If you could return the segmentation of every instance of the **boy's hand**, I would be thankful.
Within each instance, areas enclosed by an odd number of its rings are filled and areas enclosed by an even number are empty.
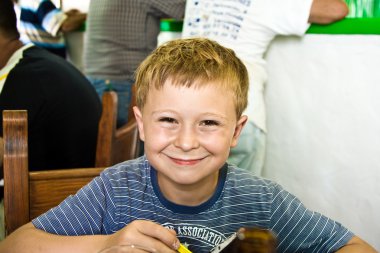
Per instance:
[[[176,236],[176,232],[173,230],[165,228],[162,226],[153,222],[144,220],[137,220],[132,222],[125,227],[119,231],[111,235],[107,236],[103,248],[105,248],[117,245],[130,244],[140,245],[148,248],[152,248],[161,253],[170,252],[174,252],[179,248],[180,243]]]
[[[354,236],[346,245],[337,251],[335,252],[342,252],[340,253],[347,252],[347,253],[350,252],[361,253],[359,252],[368,253],[377,253],[377,251],[371,246],[366,242],[360,238],[356,236]]]

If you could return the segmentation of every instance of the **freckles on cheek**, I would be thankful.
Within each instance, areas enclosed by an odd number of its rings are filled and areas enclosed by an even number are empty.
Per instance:
[[[226,149],[227,145],[228,147],[230,143],[227,141],[222,139],[208,138],[206,139],[202,139],[200,142],[200,144],[211,151],[216,152],[220,152]]]
[[[157,127],[150,130],[150,131],[146,133],[146,139],[149,140],[150,140],[156,144],[162,143],[166,143],[170,141],[171,139],[172,134],[168,133],[168,131],[159,127]]]

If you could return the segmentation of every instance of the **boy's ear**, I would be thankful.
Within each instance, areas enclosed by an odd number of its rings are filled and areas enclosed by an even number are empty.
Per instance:
[[[139,133],[140,140],[145,141],[145,138],[143,124],[142,114],[140,110],[136,105],[135,107],[134,105],[133,110],[136,120]]]
[[[240,117],[240,118],[237,122],[235,128],[233,137],[231,143],[230,147],[234,147],[238,144],[238,140],[242,131],[243,128],[247,122],[248,118],[246,115],[244,115]]]

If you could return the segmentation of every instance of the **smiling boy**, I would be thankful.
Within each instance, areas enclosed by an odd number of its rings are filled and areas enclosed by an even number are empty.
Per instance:
[[[247,119],[242,113],[247,105],[248,80],[246,68],[231,50],[207,39],[187,39],[168,42],[154,51],[140,66],[136,74],[137,105],[134,109],[141,138],[144,142],[146,156],[119,164],[107,169],[75,195],[68,198],[59,205],[13,233],[0,246],[0,252],[55,252],[84,252],[95,253],[106,247],[123,244],[140,244],[160,252],[174,252],[179,246],[180,241],[195,253],[208,252],[242,227],[258,227],[274,231],[278,238],[278,252],[376,252],[373,248],[337,222],[305,208],[298,199],[273,182],[254,176],[243,170],[226,163],[230,148],[236,146],[240,133]]]

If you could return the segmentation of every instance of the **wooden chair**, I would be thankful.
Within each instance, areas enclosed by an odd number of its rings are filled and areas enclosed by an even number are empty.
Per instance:
[[[4,205],[5,227],[6,235],[8,235],[19,227],[58,204],[68,196],[75,193],[83,186],[100,174],[101,171],[106,167],[122,161],[138,157],[138,133],[136,121],[132,116],[126,125],[120,128],[116,129],[117,105],[117,97],[115,92],[106,92],[103,97],[103,111],[99,125],[99,129],[96,156],[96,168],[74,168],[57,170],[33,171],[28,171],[28,136],[27,111],[23,110],[7,110],[3,111],[3,129],[4,151],[3,169],[4,171]],[[131,109],[128,115],[133,115]]]
[[[28,171],[27,112],[23,110],[19,111],[9,111],[5,110],[3,113],[3,124],[4,158],[3,164],[4,176],[4,205],[5,227],[6,235],[8,235],[19,227],[28,222],[42,213],[57,205],[64,199],[71,194],[75,194],[81,187],[98,175],[105,168],[87,168],[38,171]]]
[[[135,99],[134,90],[132,90],[132,102],[129,108],[129,117],[128,122],[123,126],[117,129],[117,96],[115,92],[109,91],[104,93],[102,99],[102,106],[103,110],[99,125],[97,145],[95,167],[103,167],[110,166],[123,161],[137,158],[139,154],[139,140],[137,124],[132,109],[135,103]]]

